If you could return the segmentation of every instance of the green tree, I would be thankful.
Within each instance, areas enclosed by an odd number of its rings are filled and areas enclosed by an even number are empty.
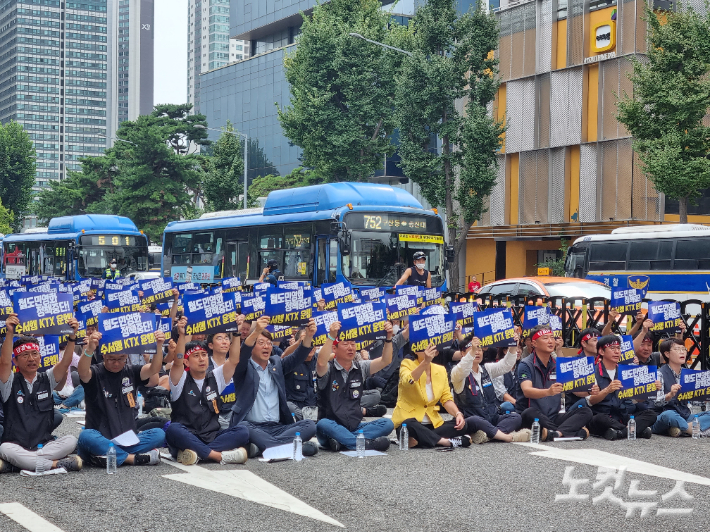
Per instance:
[[[243,153],[244,145],[242,140],[236,133],[232,124],[228,121],[219,138],[211,147],[211,156],[206,158],[207,162],[207,167],[203,183],[203,190],[207,211],[213,211],[231,210],[240,208],[239,196],[243,194]]]
[[[455,0],[430,0],[415,13],[407,34],[402,36],[402,45],[413,51],[413,56],[405,59],[398,79],[396,99],[396,119],[400,132],[400,146],[398,150],[406,175],[420,185],[423,194],[432,205],[444,206],[447,217],[449,245],[453,245],[456,258],[451,269],[451,289],[463,288],[464,282],[459,273],[459,256],[465,249],[467,231],[485,212],[484,202],[495,184],[497,169],[496,153],[500,147],[504,125],[487,115],[487,106],[494,98],[499,85],[497,63],[491,51],[497,47],[499,29],[494,16],[485,13],[481,6],[462,15],[458,14]],[[463,102],[463,113],[458,105]]]
[[[317,172],[313,170],[308,170],[301,167],[297,167],[290,173],[284,176],[280,176],[271,174],[258,177],[253,181],[248,190],[248,200],[250,205],[255,206],[259,197],[266,197],[271,191],[321,184],[327,180]]]
[[[14,229],[13,230],[14,215],[12,211],[8,209],[0,203],[0,233],[5,234],[12,233]]]
[[[291,100],[287,108],[279,110],[279,118],[285,134],[292,142],[303,150],[303,165],[316,169],[332,181],[357,181],[366,179],[382,166],[385,155],[395,152],[388,135],[392,133],[394,126],[392,110],[395,85],[392,53],[350,36],[351,31],[373,40],[384,41],[388,39],[389,15],[383,11],[380,0],[332,0],[315,6],[311,17],[305,17],[296,50],[285,58],[286,77],[290,84]]]
[[[565,277],[565,265],[567,254],[569,247],[569,243],[567,239],[561,237],[561,247],[558,249],[561,253],[561,257],[553,260],[548,260],[544,262],[538,263],[535,266],[536,270],[541,267],[547,267],[551,269],[551,276]]]
[[[35,183],[36,161],[36,153],[32,142],[28,134],[19,123],[12,121],[4,125],[0,125],[0,198],[5,206],[10,209],[14,215],[12,224],[15,231],[19,231],[22,220],[29,211],[29,205],[32,198],[32,188]]]
[[[701,123],[710,106],[710,20],[689,9],[663,13],[664,22],[646,6],[646,18],[650,28],[647,49],[647,61],[642,62],[632,58],[634,71],[630,78],[633,83],[633,96],[624,93],[617,105],[618,120],[625,125],[634,138],[633,145],[642,163],[644,171],[659,192],[679,201],[680,223],[687,223],[688,202],[698,198],[701,189],[710,187],[710,129]]]

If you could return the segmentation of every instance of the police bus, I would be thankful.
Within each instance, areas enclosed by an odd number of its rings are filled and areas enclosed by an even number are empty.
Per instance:
[[[90,214],[52,218],[46,228],[36,228],[24,233],[6,235],[2,241],[2,266],[0,276],[17,280],[23,275],[49,275],[68,280],[78,280],[91,277],[101,277],[112,259],[116,259],[122,276],[138,271],[146,271],[148,267],[148,239],[130,219],[121,216]]]
[[[628,278],[639,288],[648,280],[648,298],[656,300],[667,299],[682,301],[693,299],[710,302],[710,227],[691,224],[676,224],[629,227],[614,229],[611,234],[587,236],[577,239],[568,251],[565,267],[566,276],[591,279],[602,282],[610,286],[625,286]]]
[[[442,218],[434,211],[424,209],[419,201],[403,189],[373,183],[333,183],[292,189],[274,191],[269,194],[263,208],[209,213],[197,219],[169,223],[164,233],[163,246],[163,275],[172,277],[175,282],[217,283],[222,277],[239,277],[243,284],[255,284],[269,260],[276,260],[284,280],[309,281],[314,287],[329,282],[349,281],[356,287],[392,286],[406,267],[411,266],[413,253],[423,251],[427,258],[426,268],[432,272],[432,286],[443,286],[445,282],[445,250]]]

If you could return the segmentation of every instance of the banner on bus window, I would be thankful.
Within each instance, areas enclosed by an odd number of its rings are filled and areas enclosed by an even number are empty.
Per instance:
[[[620,341],[621,354],[619,360],[619,364],[632,364],[635,357],[635,354],[633,342],[633,337],[630,335],[620,335],[621,343]]]
[[[417,312],[418,310],[417,300],[416,296],[410,295],[406,295],[386,294],[385,300],[388,319],[391,320],[400,320]]]
[[[212,295],[196,294],[186,294],[183,299],[184,315],[188,321],[185,334],[212,334],[237,331],[235,306],[234,299],[230,294],[216,294]]]
[[[649,319],[655,324],[649,331],[660,333],[664,332],[671,333],[676,333],[681,331],[680,326],[683,320],[681,314],[681,308],[678,302],[656,301],[648,303],[648,314],[647,319]]]
[[[442,300],[442,294],[440,288],[430,288],[430,289],[419,287],[417,298],[417,303],[420,305],[430,306],[432,305],[441,304]]]
[[[646,294],[646,289],[620,288],[618,289],[612,289],[611,293],[610,310],[615,310],[621,315],[631,315],[635,316],[642,306],[642,301]]]
[[[215,275],[215,270],[219,271],[217,266],[203,266],[194,265],[190,266],[171,266],[171,277],[174,283],[210,283],[214,281]]]
[[[61,335],[73,333],[68,323],[69,320],[74,317],[73,308],[73,299],[71,295],[57,292],[41,293],[34,293],[26,292],[13,294],[13,304],[14,310],[21,324],[17,328],[17,334],[34,335]]]
[[[541,306],[525,305],[524,309],[523,330],[524,334],[529,333],[534,328],[539,325],[549,325],[550,323],[551,309],[547,306]]]
[[[343,303],[348,303],[352,302],[353,298],[352,288],[349,282],[339,282],[337,283],[326,283],[321,286],[322,296],[326,303],[326,310],[331,310]]]
[[[15,264],[5,264],[4,268],[5,270],[5,274],[7,279],[21,279],[25,275],[26,269],[25,265]]]
[[[678,401],[693,401],[697,400],[704,401],[710,400],[710,371],[703,371],[681,368],[680,383],[681,387],[676,397]]]
[[[223,293],[227,293],[241,291],[242,287],[240,277],[229,277],[222,279],[221,284]]]
[[[444,240],[443,236],[433,235],[409,234],[399,234],[399,238],[400,242],[430,243],[439,244],[444,244]]]
[[[657,381],[657,366],[629,365],[618,364],[616,378],[621,381],[623,388],[617,392],[619,399],[634,399],[640,401],[645,401],[651,399],[655,399],[657,395],[656,381]]]
[[[40,368],[47,369],[54,367],[60,360],[60,338],[57,336],[39,336],[37,340],[40,348],[41,362]],[[67,354],[67,356],[72,356],[71,354]],[[71,378],[69,375],[67,378]]]
[[[142,304],[147,305],[164,301],[173,297],[173,283],[171,278],[159,278],[140,282],[140,289],[143,293]]]
[[[341,327],[338,339],[341,341],[349,341],[349,340],[362,342],[366,340],[378,340],[386,338],[385,326],[387,322],[385,303],[377,303],[369,302],[359,304],[345,303],[339,304],[337,310],[338,318],[341,323]]]
[[[478,304],[474,302],[467,302],[463,303],[452,303],[450,306],[450,311],[455,317],[457,324],[463,327],[473,324],[474,316],[478,309]]]
[[[370,289],[360,289],[360,295],[363,302],[376,301],[380,301],[386,294],[386,290],[383,288],[372,288]]]
[[[564,392],[589,392],[596,381],[595,376],[595,357],[574,357],[570,358],[560,357],[556,357],[556,370],[557,382],[564,384]]]
[[[474,324],[475,336],[481,340],[481,348],[507,346],[515,346],[516,344],[513,318],[510,309],[490,309],[478,312],[474,319]]]
[[[313,319],[315,320],[317,329],[313,339],[313,346],[320,346],[324,345],[327,339],[327,335],[329,334],[330,326],[333,322],[338,321],[338,313],[335,311],[313,311]]]
[[[245,321],[252,322],[264,314],[266,302],[265,297],[257,296],[248,296],[245,294],[241,294],[241,313],[245,316]]]
[[[113,354],[157,354],[157,345],[155,336],[156,326],[156,314],[148,313],[130,312],[126,313],[99,314],[98,332],[102,334],[99,350],[102,356]]]
[[[312,290],[301,287],[294,289],[285,289],[271,286],[266,292],[264,314],[270,317],[270,324],[286,326],[284,325],[298,326],[307,324],[312,315],[313,310],[312,303]]]
[[[442,315],[437,315],[411,316],[409,326],[409,337],[411,345],[411,352],[415,352],[425,351],[428,346],[432,343],[436,346],[439,352],[453,343],[456,324],[456,320],[454,314],[448,314]]]
[[[141,309],[141,302],[137,290],[114,290],[104,289],[104,304],[109,310],[109,312],[139,312]]]

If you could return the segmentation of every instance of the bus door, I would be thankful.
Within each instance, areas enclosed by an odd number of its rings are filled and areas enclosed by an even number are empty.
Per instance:
[[[337,239],[326,236],[316,236],[316,263],[314,267],[314,286],[319,286],[325,283],[331,283],[336,281],[337,267]]]
[[[225,270],[226,270],[223,276],[239,277],[243,283],[245,283],[250,271],[248,241],[240,241],[236,242],[227,242],[227,264]]]

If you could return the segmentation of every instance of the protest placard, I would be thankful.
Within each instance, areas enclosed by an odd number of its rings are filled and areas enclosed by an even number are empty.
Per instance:
[[[386,302],[387,314],[389,320],[400,320],[412,314],[416,313],[418,308],[417,301],[417,297],[413,295],[406,295],[386,294],[385,301]]]
[[[156,315],[151,313],[103,313],[98,316],[98,330],[102,335],[99,347],[99,351],[102,356],[110,354],[155,354],[157,350],[155,334],[156,328]]]
[[[511,311],[507,309],[494,308],[476,313],[474,320],[474,324],[475,336],[481,340],[481,348],[505,346],[512,346],[516,345],[513,319]]]
[[[67,322],[74,317],[73,308],[73,297],[69,294],[56,292],[40,293],[25,292],[13,294],[13,306],[20,322],[16,330],[17,334],[46,335],[62,335],[72,333],[72,329]]]
[[[308,323],[313,311],[312,303],[312,290],[297,286],[296,289],[287,289],[270,286],[266,293],[265,300],[264,314],[270,317],[270,325],[282,325],[299,326]]]
[[[424,351],[432,343],[436,346],[439,352],[453,343],[456,321],[454,314],[436,314],[434,315],[417,315],[411,317],[409,325],[410,329],[409,333],[412,352]]]
[[[186,329],[186,334],[212,334],[237,331],[235,303],[231,294],[220,294],[211,295],[199,294],[186,294],[183,298],[184,314],[188,322]]]
[[[337,310],[338,318],[341,323],[341,328],[339,334],[339,340],[344,341],[350,340],[362,342],[366,340],[377,340],[386,338],[385,326],[387,322],[386,319],[386,307],[385,303],[368,302],[359,304],[345,303],[339,304]]]
[[[564,384],[564,392],[589,392],[596,381],[595,374],[594,357],[575,357],[571,358],[561,357],[556,357],[556,370],[557,382]]]
[[[657,366],[628,365],[618,364],[616,378],[621,381],[623,388],[617,392],[620,399],[635,399],[639,401],[644,401],[650,399],[655,399],[657,394],[656,384],[657,378]]]

